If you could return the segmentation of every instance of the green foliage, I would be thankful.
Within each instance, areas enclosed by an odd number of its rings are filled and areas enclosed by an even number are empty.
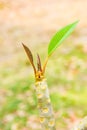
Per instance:
[[[65,122],[64,118],[69,119],[70,111],[74,113],[77,118],[81,118],[87,114],[87,102],[86,98],[87,92],[87,67],[86,63],[87,57],[85,52],[84,51],[83,46],[83,42],[79,47],[79,44],[74,44],[73,48],[71,43],[69,42],[61,48],[60,48],[58,52],[56,52],[54,56],[49,62],[48,67],[46,72],[47,78],[47,82],[50,90],[50,94],[53,107],[56,114],[55,113],[57,120],[57,127],[62,128],[64,128],[64,130],[68,129],[66,125],[67,124],[62,124]],[[30,122],[31,124],[36,123],[37,117],[38,116],[35,116],[38,112],[36,108],[37,106],[37,101],[34,90],[34,79],[33,72],[30,65],[28,66],[26,62],[25,58],[22,58],[24,53],[24,51],[22,55],[22,52],[19,56],[17,53],[18,60],[16,61],[14,57],[11,64],[10,58],[9,61],[9,65],[8,67],[8,62],[3,63],[0,68],[0,76],[1,80],[0,85],[0,97],[1,101],[0,112],[0,129],[3,130],[11,130],[13,126],[16,126],[18,130],[22,130],[26,129],[35,130],[30,127],[30,123],[27,129],[27,122]],[[38,52],[40,52],[42,59],[43,57],[42,62],[44,59],[44,53],[46,53],[46,49],[45,48],[43,52],[43,48],[41,45],[37,47],[38,49],[39,47]],[[18,66],[14,66],[14,65],[15,64],[16,62]],[[10,121],[9,121],[8,117],[11,117]],[[65,49],[68,53],[62,50]],[[56,58],[58,54],[59,58]],[[15,62],[14,64],[13,64],[12,64],[14,60]],[[39,130],[38,126],[36,130]],[[72,39],[69,40],[72,41]],[[66,50],[68,49],[69,51]]]
[[[54,35],[49,44],[48,49],[48,56],[52,54],[59,45],[70,35],[76,26],[78,22],[79,21],[77,21],[73,23],[68,25],[61,29]]]

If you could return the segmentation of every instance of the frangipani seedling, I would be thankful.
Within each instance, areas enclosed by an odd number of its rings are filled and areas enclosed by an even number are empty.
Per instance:
[[[37,53],[37,69],[34,64],[32,52],[30,50],[27,46],[23,44],[23,46],[26,52],[30,62],[33,68],[35,76],[35,81],[36,79],[35,85],[36,93],[38,101],[38,106],[40,117],[40,121],[42,128],[42,130],[56,130],[55,125],[55,120],[53,112],[53,110],[50,99],[49,94],[48,88],[45,77],[44,76],[45,71],[47,63],[49,58],[58,46],[70,35],[76,26],[78,22],[79,21],[77,21],[73,23],[68,25],[61,29],[54,35],[49,44],[48,49],[48,55],[43,66],[42,66],[40,58],[40,57]]]

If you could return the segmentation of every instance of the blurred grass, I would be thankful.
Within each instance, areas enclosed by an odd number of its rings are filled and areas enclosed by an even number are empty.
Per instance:
[[[67,43],[65,43],[61,46],[57,50],[50,59],[47,66],[46,72],[46,76],[49,88],[50,88],[50,94],[53,106],[55,112],[55,116],[57,120],[57,128],[61,127],[62,128],[67,129],[67,124],[64,120],[64,118],[69,119],[71,119],[71,112],[77,118],[81,118],[87,114],[87,108],[86,110],[87,104],[86,96],[87,94],[87,69],[86,65],[87,65],[86,61],[87,59],[82,44],[76,44],[70,43],[70,41],[67,41]],[[38,125],[34,128],[32,128],[29,122],[33,114],[34,118],[32,122],[32,123],[37,124],[38,120],[37,101],[35,94],[34,87],[34,81],[33,70],[24,52],[21,47],[21,51],[20,53],[16,53],[10,60],[7,60],[1,64],[0,73],[1,73],[0,78],[1,79],[0,84],[0,105],[1,103],[0,110],[0,126],[1,130],[14,130],[14,126],[16,130],[20,130],[20,129],[24,130],[25,125],[27,130],[28,128],[32,129],[37,129],[39,130],[39,125]],[[37,52],[37,48],[39,48],[38,51],[41,56],[43,64],[47,53],[47,45],[45,45],[41,44],[34,48],[33,52],[36,57],[35,53]],[[37,117],[34,116],[37,115]]]

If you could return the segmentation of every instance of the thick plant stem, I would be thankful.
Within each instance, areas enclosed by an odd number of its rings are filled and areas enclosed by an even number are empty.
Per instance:
[[[42,70],[41,61],[39,56],[37,53],[37,70],[35,67],[33,60],[33,56],[29,48],[23,44],[24,50],[25,48],[26,54],[27,54],[31,64],[33,67],[36,81],[35,85],[37,98],[38,98],[38,106],[40,117],[40,122],[42,126],[42,130],[56,130],[55,127],[55,119],[54,119],[52,106],[50,100],[48,88],[46,81],[44,77],[44,74],[46,66],[48,59],[49,58],[47,58],[43,68]]]
[[[53,113],[53,111],[49,95],[48,87],[46,81],[47,80],[43,78],[40,80],[37,79],[35,84],[37,99],[38,97],[38,106],[40,117],[40,121],[42,128],[42,130],[56,130],[55,127],[55,121]]]
[[[87,130],[87,116],[85,117],[83,119],[82,118],[78,124],[77,122],[77,126],[76,124],[72,130]]]

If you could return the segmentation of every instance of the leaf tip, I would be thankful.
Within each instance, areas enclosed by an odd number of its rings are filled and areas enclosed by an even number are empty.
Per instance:
[[[74,24],[76,26],[79,22],[79,20],[76,20],[76,21],[71,24]]]

